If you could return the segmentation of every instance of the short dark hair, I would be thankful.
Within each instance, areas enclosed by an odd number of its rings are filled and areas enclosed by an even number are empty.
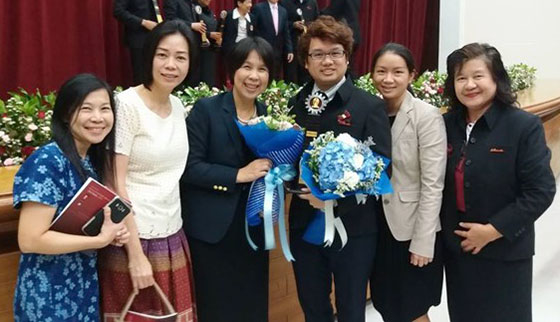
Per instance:
[[[302,35],[298,43],[298,58],[301,64],[305,66],[309,52],[310,43],[312,38],[318,38],[322,40],[326,40],[342,45],[346,54],[347,59],[351,58],[354,42],[353,37],[353,33],[350,27],[344,22],[335,20],[332,16],[328,16],[322,15],[312,22],[311,22],[307,28],[307,32]]]
[[[496,93],[494,100],[506,105],[513,105],[516,101],[516,96],[511,87],[511,81],[502,61],[501,56],[496,48],[484,43],[472,43],[452,52],[447,58],[447,78],[444,87],[444,96],[448,98],[452,108],[458,106],[462,106],[456,95],[454,82],[456,73],[463,67],[464,63],[472,59],[479,58],[485,62],[491,74],[493,79],[497,86]]]
[[[177,20],[166,20],[156,26],[148,35],[145,41],[143,49],[143,57],[142,84],[149,90],[153,82],[153,77],[152,70],[154,57],[157,47],[163,38],[170,35],[177,34],[182,35],[185,39],[187,41],[189,53],[189,72],[196,63],[198,48],[192,44],[196,43],[193,41],[194,37],[192,32],[183,21]]]
[[[260,37],[247,37],[235,44],[233,48],[229,53],[227,70],[229,78],[233,83],[235,73],[244,63],[251,52],[254,51],[260,56],[268,70],[270,75],[272,74],[274,65],[274,54],[272,46],[264,39]],[[272,82],[272,77],[269,77],[269,81],[268,86]]]
[[[376,52],[373,58],[372,63],[372,68],[375,68],[376,63],[379,58],[384,54],[389,52],[401,57],[405,62],[407,66],[409,73],[416,72],[414,59],[412,54],[408,48],[400,44],[396,43],[387,43]]]
[[[77,150],[71,130],[71,123],[79,108],[89,94],[100,89],[107,91],[114,118],[114,125],[116,122],[116,108],[111,87],[103,80],[92,74],[78,74],[65,82],[60,88],[54,105],[51,126],[53,140],[54,140],[75,168],[83,181],[88,177],[87,171],[83,167],[80,161],[80,157]],[[115,127],[113,126],[108,135],[99,143],[91,145],[87,153],[100,179],[114,179],[113,175],[115,139]]]
[[[240,2],[242,3],[248,0],[233,0],[234,2],[234,7],[236,8],[238,7],[238,3]]]

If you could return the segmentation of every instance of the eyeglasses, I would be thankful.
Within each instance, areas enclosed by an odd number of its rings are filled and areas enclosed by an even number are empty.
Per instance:
[[[314,52],[307,55],[313,60],[317,61],[321,61],[325,59],[328,55],[332,60],[337,60],[342,58],[345,56],[346,52],[343,50],[335,50],[328,53],[320,52]]]

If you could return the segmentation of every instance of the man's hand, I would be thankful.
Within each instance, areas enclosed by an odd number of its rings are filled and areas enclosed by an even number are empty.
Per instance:
[[[203,22],[197,22],[195,23],[191,23],[191,29],[198,32],[202,34],[202,33],[206,33],[207,29],[206,24]]]
[[[287,56],[287,59],[288,63],[291,63],[294,57],[294,54],[293,53],[289,53]]]
[[[142,26],[148,30],[151,30],[156,27],[158,23],[150,20],[143,19],[141,23]]]
[[[300,190],[305,191],[309,191],[309,193],[303,194],[298,194],[298,197],[302,199],[307,200],[312,207],[323,210],[325,207],[325,202],[319,199],[312,194],[311,194],[309,189],[307,188],[303,188]]]

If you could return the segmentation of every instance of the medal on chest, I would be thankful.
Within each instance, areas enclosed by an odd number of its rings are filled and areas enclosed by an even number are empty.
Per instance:
[[[317,116],[321,114],[325,109],[327,102],[328,98],[326,94],[322,92],[317,92],[309,95],[306,100],[306,109],[309,115],[313,115]]]

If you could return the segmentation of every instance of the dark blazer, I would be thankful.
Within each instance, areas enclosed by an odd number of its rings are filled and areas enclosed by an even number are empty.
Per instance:
[[[354,86],[348,76],[346,82],[339,88],[332,101],[328,103],[321,115],[320,128],[319,134],[329,131],[334,131],[335,135],[342,133],[347,133],[359,140],[365,140],[371,137],[376,144],[371,148],[376,152],[389,158],[391,154],[391,132],[388,118],[385,109],[385,103],[380,99]],[[349,236],[355,236],[377,232],[375,198],[371,196],[366,203],[358,206],[355,196],[337,200],[338,205],[335,209],[335,215],[341,218]],[[290,207],[290,229],[304,229],[317,211],[309,205],[308,201],[293,197]],[[296,117],[295,121],[302,126],[307,114],[305,101],[313,88],[313,82],[309,82],[289,103],[294,106],[293,111]],[[347,110],[351,116],[351,123],[349,127],[338,123],[337,118]]]
[[[207,27],[206,36],[212,43],[213,41],[210,37],[210,33],[216,31],[217,27],[217,22],[212,11],[207,7],[200,6],[202,10],[202,14],[197,14],[195,9],[198,3],[194,0],[194,4],[191,0],[164,0],[164,12],[167,20],[179,19],[186,23],[190,29],[192,23],[200,22],[200,20],[203,20]],[[193,32],[197,48],[201,43],[201,35],[197,32]]]
[[[254,6],[252,12],[255,18],[255,30],[256,36],[260,36],[269,42],[277,53],[279,53],[284,59],[287,54],[293,53],[292,43],[290,33],[290,28],[288,20],[288,15],[286,9],[279,5],[278,6],[278,34],[276,35],[269,3],[265,1]]]
[[[192,3],[191,0],[164,0],[163,5],[166,20],[170,20],[179,19],[185,21],[190,28],[190,24],[197,21],[196,16],[197,16]]]
[[[234,46],[235,45],[235,41],[238,35],[238,28],[239,18],[233,19],[233,10],[228,12],[226,17],[223,32],[222,39],[222,52],[225,54],[229,53]],[[247,36],[253,36],[255,32],[254,27],[255,18],[253,14],[249,13],[251,21],[247,21]]]
[[[444,116],[447,130],[448,148],[448,158],[441,218],[446,248],[456,252],[461,252],[460,243],[463,239],[452,232],[460,228],[458,222],[491,223],[504,237],[486,245],[477,256],[502,260],[514,260],[530,258],[534,253],[534,243],[535,239],[534,222],[550,205],[555,194],[555,179],[550,167],[550,151],[546,145],[543,127],[539,118],[516,107],[494,104],[477,122],[471,132],[469,142],[465,145],[466,134],[465,129],[466,125],[464,108],[455,109]],[[461,150],[465,151],[464,184],[464,193],[466,212],[459,214],[457,210],[455,188],[455,169],[461,155]]]
[[[181,181],[181,198],[185,233],[190,237],[210,243],[217,243],[223,238],[231,223],[239,202],[247,202],[240,199],[241,191],[249,189],[250,184],[236,184],[238,169],[244,167],[255,158],[246,146],[237,126],[234,121],[236,117],[236,112],[232,92],[227,92],[215,96],[198,100],[195,104],[187,119],[187,128],[189,139],[189,155],[185,172]],[[262,104],[257,102],[257,111],[259,115],[263,115],[267,108]]]
[[[124,40],[126,45],[131,48],[142,48],[145,39],[149,31],[141,25],[143,19],[154,21],[157,21],[153,4],[151,0],[114,0],[113,5],[113,14],[115,18],[124,24]]]
[[[336,20],[344,20],[353,31],[354,45],[358,45],[361,41],[361,37],[359,15],[360,10],[361,0],[331,0],[330,5],[326,8],[322,10],[321,14],[333,16]]]
[[[300,0],[282,0],[278,3],[285,8],[288,14],[288,18],[290,29],[292,44],[295,52],[297,49],[297,43],[302,32],[301,30],[294,28],[293,23],[297,21],[301,21],[302,17],[297,14],[297,9],[301,9],[302,15],[304,20],[306,24],[308,24],[317,18],[319,14],[318,6],[316,0],[305,0],[301,3]]]

